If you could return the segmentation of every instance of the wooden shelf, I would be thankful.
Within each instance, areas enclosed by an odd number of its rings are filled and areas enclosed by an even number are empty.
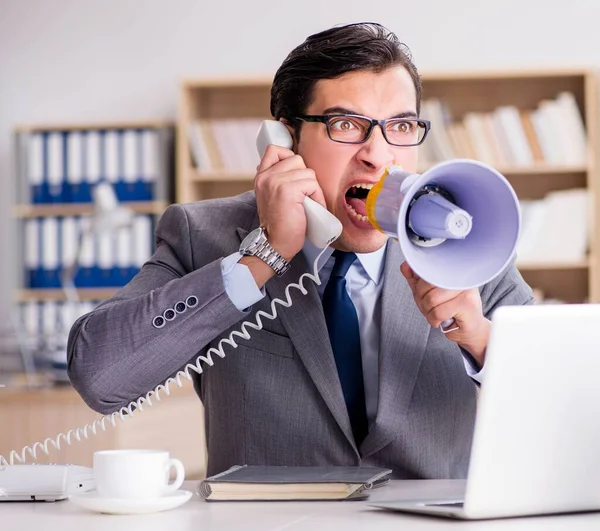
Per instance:
[[[13,210],[13,216],[19,218],[26,218],[50,216],[75,216],[91,214],[93,209],[92,203],[63,203],[59,204],[42,204],[36,205],[26,204],[16,205]],[[120,204],[139,214],[162,214],[169,204],[165,201],[151,201],[149,202],[125,202]]]
[[[16,291],[15,298],[17,302],[44,301],[61,301],[66,299],[63,289],[47,288],[49,289],[24,289]],[[76,291],[81,301],[101,301],[111,297],[121,288],[115,287],[110,288],[81,288]]]
[[[192,178],[193,182],[209,182],[228,181],[232,182],[241,181],[253,181],[255,175],[248,173],[239,173],[217,172],[200,172],[193,170]]]
[[[518,167],[503,167],[495,168],[497,171],[506,176],[535,175],[559,175],[584,174],[589,170],[584,166],[559,166],[537,165],[536,166]],[[254,175],[250,173],[207,172],[201,172],[191,168],[190,173],[190,177],[193,182],[243,181],[253,181]],[[423,173],[427,168],[418,170]]]
[[[269,87],[272,81],[272,77],[260,76],[256,76],[254,77],[237,77],[191,78],[183,80],[182,85],[184,89],[192,89],[192,90],[205,88],[212,89],[225,88],[223,89],[237,88],[256,87],[260,88]]]
[[[41,124],[21,125],[15,128],[15,132],[20,133],[62,131],[82,131],[112,129],[152,129],[171,128],[176,125],[170,120],[153,120],[151,121],[110,122],[103,122],[79,124],[68,123],[62,124]]]
[[[506,176],[533,175],[553,175],[572,174],[576,173],[579,174],[586,173],[589,169],[585,166],[560,166],[538,165],[533,166],[513,167],[496,167],[497,171]]]
[[[554,271],[575,270],[585,270],[592,266],[590,260],[584,260],[584,261],[568,263],[569,262],[561,263],[529,263],[515,264],[520,271],[549,271],[556,270]]]
[[[443,81],[448,82],[463,81],[468,81],[516,79],[518,80],[523,79],[574,77],[585,76],[593,73],[592,69],[574,67],[576,68],[546,68],[537,70],[529,69],[484,70],[460,71],[433,71],[429,72],[425,71],[421,72],[422,79],[427,82],[432,81]]]

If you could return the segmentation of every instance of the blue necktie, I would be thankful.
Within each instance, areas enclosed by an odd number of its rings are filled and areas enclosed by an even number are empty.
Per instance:
[[[345,276],[349,268],[356,258],[354,253],[341,252],[336,250],[334,253],[335,261],[330,278],[325,288],[322,301],[326,321],[336,364],[356,444],[360,445],[367,433],[367,423],[359,329],[359,325],[356,310],[346,290],[346,283]]]

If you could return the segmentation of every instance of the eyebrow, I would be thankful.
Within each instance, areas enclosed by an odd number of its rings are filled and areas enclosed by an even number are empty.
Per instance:
[[[344,107],[334,106],[335,107],[330,107],[324,110],[323,113],[324,115],[331,114],[352,114],[362,116],[362,114],[358,112]],[[404,111],[396,114],[390,117],[390,119],[399,118],[417,118],[418,116],[416,112],[412,111]]]

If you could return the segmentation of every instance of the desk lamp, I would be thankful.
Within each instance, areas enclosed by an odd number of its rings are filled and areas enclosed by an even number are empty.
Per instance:
[[[69,266],[64,268],[61,277],[62,288],[68,303],[79,303],[80,299],[75,284],[75,279],[78,269],[85,238],[91,238],[108,233],[113,233],[120,229],[131,227],[134,217],[134,212],[130,209],[119,204],[112,185],[105,180],[96,185],[92,191],[93,209],[91,216],[87,219],[88,223],[79,232],[74,260]]]

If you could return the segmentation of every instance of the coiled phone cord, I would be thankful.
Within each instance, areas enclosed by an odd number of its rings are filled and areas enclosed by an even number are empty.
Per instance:
[[[198,356],[194,363],[189,363],[173,377],[141,397],[109,415],[106,415],[83,427],[70,430],[66,433],[61,433],[54,438],[49,438],[25,447],[19,452],[14,450],[10,452],[8,459],[0,455],[0,466],[11,465],[27,462],[27,455],[36,460],[39,452],[49,456],[51,446],[60,451],[62,444],[69,446],[75,441],[80,442],[96,434],[100,428],[104,432],[108,426],[116,427],[118,418],[122,421],[132,417],[136,411],[143,411],[145,406],[149,407],[153,405],[152,399],[161,400],[161,394],[170,395],[170,385],[175,382],[179,388],[183,385],[182,377],[192,380],[191,370],[200,375],[203,371],[202,363],[212,367],[214,363],[212,353],[224,359],[225,355],[224,349],[227,344],[237,349],[235,336],[248,340],[251,336],[248,327],[258,331],[263,328],[262,318],[272,320],[277,317],[277,304],[287,308],[292,305],[291,288],[297,289],[305,296],[308,292],[303,283],[308,278],[319,286],[321,282],[318,272],[318,261],[328,247],[324,247],[313,263],[313,273],[305,273],[301,275],[297,283],[290,283],[285,290],[285,299],[272,299],[271,304],[271,314],[260,309],[256,314],[255,322],[247,321],[242,323],[240,331],[235,330],[226,338],[221,339],[216,347],[210,348],[205,355]]]

